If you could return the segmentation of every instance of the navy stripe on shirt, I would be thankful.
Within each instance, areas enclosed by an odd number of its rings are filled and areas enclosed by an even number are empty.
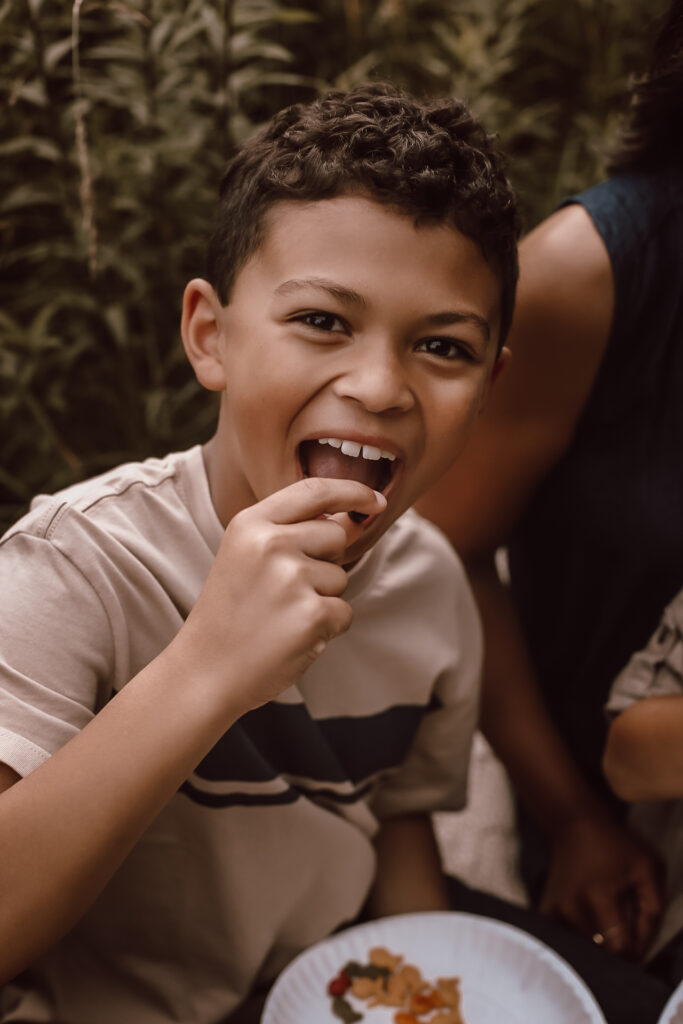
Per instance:
[[[272,702],[248,713],[226,732],[197,767],[196,774],[201,778],[213,781],[264,781],[283,774],[303,777],[323,782],[341,782],[349,778],[355,784],[380,771],[396,766],[404,760],[424,714],[441,705],[434,698],[428,707],[417,705],[398,705],[369,716],[313,719],[304,704],[280,704]]]
[[[226,732],[198,766],[195,772],[196,784],[189,779],[180,790],[195,801],[209,807],[273,805],[294,802],[299,796],[348,805],[363,799],[371,787],[371,779],[381,772],[400,765],[406,757],[424,714],[442,705],[435,696],[429,705],[398,705],[368,716],[313,719],[305,705],[272,702],[248,713]],[[234,786],[224,792],[202,787],[201,780],[212,783],[251,783],[249,792]],[[280,776],[294,776],[296,780],[286,788],[274,790],[268,784]],[[353,788],[335,789],[334,784],[349,783]],[[327,788],[307,784],[307,779],[312,783],[328,783]],[[264,784],[261,791],[252,787],[259,782]]]
[[[223,793],[219,792],[208,792],[198,788],[188,779],[181,787],[179,791],[197,803],[207,807],[222,808],[233,806],[247,806],[251,807],[275,805],[284,805],[296,802],[301,796],[315,802],[348,805],[361,801],[372,788],[372,782],[368,782],[349,792],[340,792],[327,788],[310,788],[297,783],[277,792],[269,791],[264,788],[264,792],[248,792],[232,791]]]
[[[179,791],[195,802],[207,807],[220,808],[231,806],[260,806],[289,804],[295,802],[302,794],[290,786],[282,791],[257,793],[235,792],[222,793],[208,792],[198,789],[188,780],[181,785]]]

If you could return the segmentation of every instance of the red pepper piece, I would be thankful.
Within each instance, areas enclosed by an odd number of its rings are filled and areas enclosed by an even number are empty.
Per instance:
[[[328,993],[332,996],[343,996],[351,986],[352,982],[350,977],[342,970],[339,975],[331,980],[328,985]]]

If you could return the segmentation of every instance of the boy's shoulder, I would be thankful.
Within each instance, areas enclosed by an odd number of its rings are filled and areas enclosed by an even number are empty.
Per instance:
[[[124,528],[154,528],[153,515],[186,513],[191,518],[204,520],[209,530],[215,534],[219,525],[212,506],[202,456],[201,446],[197,445],[189,450],[170,454],[162,458],[151,458],[138,462],[128,462],[52,494],[39,494],[32,500],[29,511],[10,528],[1,540],[6,541],[21,534],[45,540],[53,539],[75,522],[106,531]]]

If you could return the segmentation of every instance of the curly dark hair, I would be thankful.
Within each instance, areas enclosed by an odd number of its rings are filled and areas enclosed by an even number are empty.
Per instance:
[[[207,276],[223,304],[227,304],[236,275],[262,242],[264,217],[270,206],[281,200],[318,200],[346,194],[361,194],[414,218],[415,223],[447,223],[476,242],[501,283],[501,314],[500,345],[506,336],[512,315],[518,271],[517,242],[520,227],[515,198],[493,135],[489,135],[463,102],[452,98],[421,102],[387,83],[375,83],[344,92],[335,90],[307,105],[299,104],[283,109],[259,132],[251,138],[229,163],[221,183],[220,201],[207,255]]]
[[[646,168],[669,162],[683,164],[683,0],[673,0],[659,27],[646,73],[633,79],[630,90],[630,104],[619,141],[609,156],[608,170],[611,174],[629,169]]]

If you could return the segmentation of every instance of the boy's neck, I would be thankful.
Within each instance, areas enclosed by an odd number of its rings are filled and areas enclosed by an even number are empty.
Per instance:
[[[244,505],[240,505],[233,507],[234,503],[229,500],[229,481],[225,480],[224,474],[220,470],[220,444],[218,430],[211,439],[202,446],[202,455],[209,486],[212,503],[223,528],[226,528],[233,517]]]

